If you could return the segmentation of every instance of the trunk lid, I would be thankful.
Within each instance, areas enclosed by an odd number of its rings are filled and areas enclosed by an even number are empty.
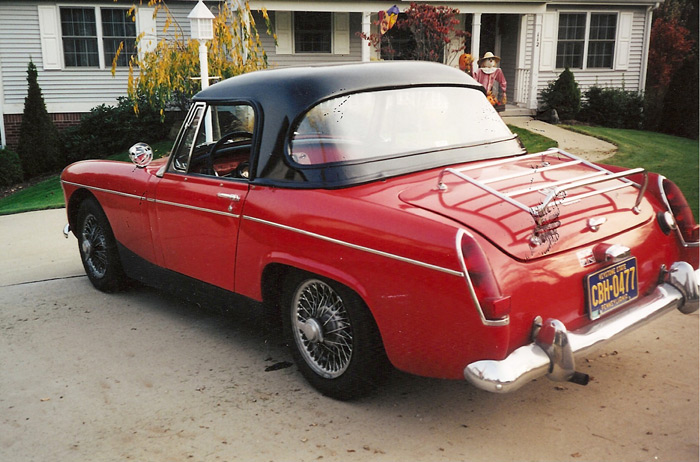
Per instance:
[[[399,196],[404,202],[450,218],[480,233],[514,258],[526,260],[593,244],[640,225],[653,217],[652,206],[642,197],[645,186],[632,182],[628,177],[647,179],[643,169],[634,169],[616,173],[562,151],[551,150],[546,152],[493,161],[486,161],[444,170],[431,182],[424,182],[402,191]],[[629,246],[633,243],[621,243]]]

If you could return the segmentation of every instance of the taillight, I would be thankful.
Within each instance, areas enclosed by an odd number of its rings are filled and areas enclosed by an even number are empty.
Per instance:
[[[464,267],[468,276],[467,280],[475,303],[481,310],[482,320],[488,323],[489,321],[506,322],[511,309],[511,301],[509,296],[502,295],[488,259],[483,250],[473,237],[466,232],[462,232],[461,243],[461,248]]]
[[[662,185],[663,191],[669,206],[674,217],[679,231],[685,242],[697,242],[699,239],[699,227],[694,218],[693,213],[688,204],[683,194],[676,184],[667,179],[663,179]]]

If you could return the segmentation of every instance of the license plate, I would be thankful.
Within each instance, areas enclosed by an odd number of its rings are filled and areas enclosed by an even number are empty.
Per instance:
[[[586,276],[586,284],[588,308],[588,312],[590,319],[594,320],[605,314],[638,297],[638,287],[637,264],[636,258],[632,257],[626,260],[599,270]]]

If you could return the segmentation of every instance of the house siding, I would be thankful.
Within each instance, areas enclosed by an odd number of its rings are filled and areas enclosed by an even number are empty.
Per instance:
[[[128,71],[122,67],[112,76],[109,63],[105,63],[105,69],[90,68],[49,70],[43,68],[42,43],[38,6],[56,6],[58,2],[46,0],[0,0],[0,113],[4,116],[6,132],[14,130],[8,116],[22,113],[27,89],[26,72],[28,62],[31,58],[39,70],[38,78],[49,112],[55,114],[64,114],[69,123],[77,119],[76,114],[83,113],[101,104],[115,104],[118,97],[126,94]],[[473,3],[451,2],[451,6],[458,7],[464,14],[471,13],[476,9],[520,18],[525,13],[524,30],[519,38],[525,41],[524,46],[501,49],[504,61],[513,64],[517,60],[522,70],[516,75],[509,67],[509,96],[513,102],[513,92],[518,83],[520,104],[534,105],[538,93],[559,76],[561,69],[542,69],[537,48],[540,40],[535,29],[543,11],[550,13],[566,11],[609,11],[632,14],[629,58],[625,70],[572,70],[583,92],[593,85],[623,88],[641,92],[645,76],[641,74],[646,70],[644,51],[647,10],[654,4],[642,0],[634,5],[622,0],[617,6],[614,0],[598,1],[594,4],[563,0],[560,4],[536,5],[531,2],[485,2],[482,7]],[[362,61],[363,44],[358,34],[362,27],[362,9],[372,9],[374,19],[378,10],[387,6],[383,3],[370,1],[362,4],[349,2],[314,2],[298,3],[279,0],[273,1],[269,13],[274,28],[276,14],[274,7],[286,11],[310,9],[315,11],[324,10],[349,14],[349,52],[345,54],[323,53],[294,54],[278,54],[273,38],[267,33],[260,13],[254,13],[262,43],[267,53],[270,67],[280,67]],[[189,23],[187,16],[193,7],[194,1],[168,1],[168,6],[178,24],[171,26],[168,35],[179,34],[189,38]],[[65,5],[78,5],[115,7],[112,0],[70,0]],[[156,19],[156,33],[162,36],[166,18],[162,12]],[[516,21],[507,20],[508,27],[515,27]],[[216,2],[210,1],[210,7],[215,8]],[[252,2],[254,10],[259,2]],[[509,41],[514,37],[508,32]]]
[[[128,70],[118,69],[113,77],[108,62],[105,69],[88,68],[78,69],[44,70],[39,25],[38,5],[52,3],[24,2],[0,2],[0,62],[3,78],[3,110],[5,114],[22,113],[27,89],[26,75],[27,65],[31,59],[37,67],[39,83],[49,112],[87,112],[93,107],[103,104],[115,104],[118,97],[125,95]],[[106,2],[94,2],[85,5],[114,7],[114,3]]]
[[[629,54],[629,63],[627,70],[583,69],[571,69],[582,93],[592,86],[623,88],[630,91],[643,91],[639,84],[642,80],[644,33],[646,13],[646,9],[640,8],[608,8],[595,6],[595,8],[567,8],[561,7],[554,9],[548,9],[548,12],[589,11],[608,11],[622,13],[633,13],[631,44]],[[563,69],[556,69],[552,71],[539,71],[537,89],[538,95],[551,82],[556,80]],[[530,44],[527,49],[531,49]]]
[[[357,62],[361,61],[361,54],[362,40],[357,34],[361,29],[361,23],[362,17],[360,13],[350,13],[349,19],[350,39],[350,54],[320,53],[303,53],[277,54],[274,39],[263,30],[259,30],[262,43],[268,55],[268,59],[270,67],[280,67],[299,66],[315,64],[325,64],[338,63]],[[275,12],[270,12],[270,18],[273,25],[275,24]],[[256,24],[264,24],[261,17],[256,18]]]

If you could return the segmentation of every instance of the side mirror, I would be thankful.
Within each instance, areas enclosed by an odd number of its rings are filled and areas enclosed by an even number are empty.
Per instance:
[[[145,143],[139,142],[132,146],[129,150],[129,156],[132,162],[139,168],[144,168],[150,164],[153,158],[153,153],[152,149],[149,145]]]

